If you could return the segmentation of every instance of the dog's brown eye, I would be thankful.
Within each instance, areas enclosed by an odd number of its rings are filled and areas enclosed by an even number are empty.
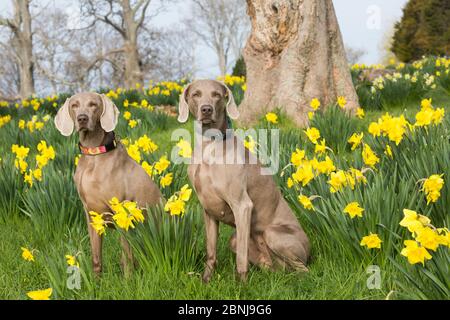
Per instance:
[[[96,107],[97,105],[94,103],[92,103],[88,106],[92,107]]]
[[[195,98],[197,98],[201,96],[202,95],[198,92],[194,93],[192,96]]]
[[[221,95],[219,93],[215,92],[211,95],[215,98],[221,98]]]
[[[78,106],[77,104],[74,104],[70,107],[75,108],[79,107]]]

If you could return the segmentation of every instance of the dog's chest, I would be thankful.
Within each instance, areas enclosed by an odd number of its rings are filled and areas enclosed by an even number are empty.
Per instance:
[[[118,195],[114,195],[108,191],[114,183],[111,178],[109,167],[106,165],[100,166],[90,159],[85,159],[81,158],[75,173],[74,178],[75,182],[80,198],[85,206],[91,210],[97,211],[98,210],[108,210],[107,200]],[[103,201],[99,201],[100,198]],[[81,163],[84,159],[85,161]]]
[[[192,165],[189,167],[188,174],[191,181],[194,187],[200,202],[207,213],[215,218],[215,219],[227,224],[234,225],[234,216],[229,206],[218,191],[215,185],[215,180],[214,171],[210,166],[202,164],[204,165]]]

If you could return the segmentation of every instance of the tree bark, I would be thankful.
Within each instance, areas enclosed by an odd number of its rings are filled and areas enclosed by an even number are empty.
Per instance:
[[[318,98],[321,102],[322,108],[335,103],[338,96],[345,96],[347,101],[346,110],[352,114],[358,106],[358,98],[353,85],[345,54],[343,42],[333,5],[331,0],[247,0],[247,8],[252,24],[252,31],[244,50],[244,57],[247,68],[247,89],[244,100],[240,108],[240,122],[245,125],[254,122],[264,113],[280,108],[300,126],[305,127],[309,123],[307,113],[312,110],[309,105],[312,98]]]
[[[16,0],[13,2],[14,8],[14,19],[0,19],[0,25],[9,27],[13,35],[12,43],[14,47],[17,60],[17,64],[19,68],[19,96],[23,99],[30,97],[35,92],[34,79],[34,70],[33,47],[32,20],[29,7],[31,0]]]
[[[136,84],[143,84],[143,74],[140,62],[140,56],[139,56],[137,39],[138,33],[138,29],[141,25],[143,21],[135,21],[135,15],[136,13],[130,4],[130,0],[122,0],[124,31],[124,41],[125,63],[125,84],[126,88],[134,88]]]

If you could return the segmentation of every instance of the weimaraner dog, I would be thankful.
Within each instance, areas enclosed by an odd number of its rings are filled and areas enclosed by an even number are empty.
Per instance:
[[[55,118],[56,128],[65,136],[70,136],[75,128],[79,135],[81,156],[74,177],[75,183],[86,214],[92,253],[93,270],[98,276],[102,270],[102,236],[98,235],[91,225],[90,210],[99,213],[112,213],[109,202],[115,196],[121,201],[127,200],[136,202],[140,208],[158,204],[162,198],[160,191],[142,167],[131,158],[121,143],[115,139],[114,130],[118,121],[119,111],[110,99],[103,94],[91,93],[80,93],[69,98],[58,112]],[[122,264],[125,275],[129,274],[133,260],[131,249],[125,238],[121,237],[122,253]],[[110,222],[111,214],[107,214],[103,217]]]
[[[206,267],[203,276],[203,281],[208,282],[211,278],[216,262],[216,251],[219,225],[220,221],[237,229],[230,240],[231,249],[236,253],[237,269],[240,280],[246,281],[248,270],[248,262],[263,267],[273,269],[279,267],[305,271],[310,251],[310,246],[308,238],[270,175],[261,175],[261,163],[248,161],[253,155],[245,148],[243,161],[230,164],[223,161],[227,153],[237,154],[236,147],[243,142],[233,134],[226,134],[228,123],[227,116],[235,120],[239,114],[232,94],[229,88],[221,82],[210,80],[198,80],[187,86],[180,97],[178,122],[186,122],[190,112],[201,125],[202,141],[196,141],[193,160],[189,166],[188,174],[203,207],[206,231],[207,253]],[[220,130],[222,139],[212,139],[204,136],[212,129]],[[220,150],[220,152],[204,152],[208,149]],[[233,143],[223,143],[229,139],[234,139]]]

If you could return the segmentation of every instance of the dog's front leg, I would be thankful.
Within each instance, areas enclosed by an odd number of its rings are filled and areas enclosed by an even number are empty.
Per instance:
[[[253,206],[253,204],[251,200],[246,193],[242,200],[233,206],[232,204],[232,208],[235,218],[237,242],[236,245],[236,258],[237,270],[240,280],[244,282],[247,280],[248,267],[249,261],[248,262],[249,241],[250,235],[251,217]]]
[[[86,219],[87,219],[88,232],[90,240],[92,259],[93,270],[96,276],[100,276],[102,272],[102,236],[98,235],[96,231],[92,226],[90,217],[88,213],[90,211],[85,208]]]
[[[205,283],[209,283],[217,261],[216,256],[217,244],[218,236],[219,222],[211,217],[205,210],[204,212],[204,217],[206,232],[206,243],[207,257],[205,269],[202,279]]]

